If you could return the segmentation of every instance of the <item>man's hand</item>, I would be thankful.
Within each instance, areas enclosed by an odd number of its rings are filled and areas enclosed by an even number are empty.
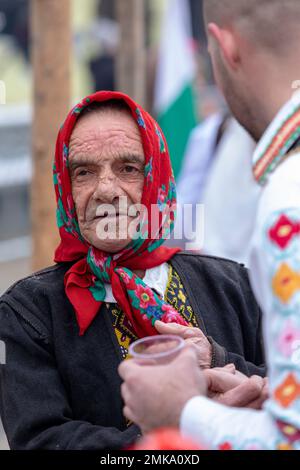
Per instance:
[[[267,379],[264,379],[258,376],[247,377],[243,374],[235,370],[235,366],[233,364],[222,368],[217,368],[203,371],[207,381],[208,392],[208,396],[214,400],[227,406],[240,407],[244,407],[256,409],[261,409],[263,403],[268,397],[268,386]]]
[[[199,328],[189,327],[183,326],[175,323],[171,323],[167,324],[160,321],[155,321],[155,327],[159,334],[171,334],[180,336],[184,339],[187,345],[193,345],[197,354],[198,364],[201,368],[206,369],[211,368],[212,354],[212,347],[210,343],[206,337]]]
[[[254,376],[249,379],[248,377],[236,370],[233,364],[220,368],[210,369],[212,356],[212,348],[210,343],[200,329],[196,328],[183,326],[173,323],[167,324],[160,321],[155,321],[155,327],[160,334],[174,334],[183,338],[187,345],[193,345],[196,352],[199,366],[203,369],[208,383],[208,396],[213,399],[225,405],[236,407],[247,407],[257,409],[261,409],[263,403],[268,397],[268,384],[267,379],[263,379],[258,376]]]
[[[132,360],[127,360],[121,363],[119,367],[119,373],[124,382],[121,387],[121,393],[125,404],[124,411],[124,415],[139,426],[143,433],[162,426],[178,427],[181,413],[188,400],[198,395],[206,395],[206,382],[203,374],[198,366],[198,361],[196,353],[193,348],[186,348],[180,355],[167,365],[141,365]]]

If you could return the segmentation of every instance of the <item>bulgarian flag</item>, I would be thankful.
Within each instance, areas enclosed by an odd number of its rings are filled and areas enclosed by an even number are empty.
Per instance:
[[[196,73],[196,67],[192,44],[192,31],[190,9],[188,0],[168,0],[167,8],[163,22],[156,80],[154,106],[158,121],[166,137],[170,152],[175,177],[179,174],[187,142],[191,131],[197,124],[193,86]]]

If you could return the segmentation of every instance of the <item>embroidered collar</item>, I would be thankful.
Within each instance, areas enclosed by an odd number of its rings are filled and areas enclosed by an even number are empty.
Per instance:
[[[289,151],[300,137],[300,90],[293,95],[293,96],[282,108],[265,132],[258,144],[253,157],[253,168],[254,176],[258,183],[264,185],[267,181],[268,176],[273,172],[286,156]]]

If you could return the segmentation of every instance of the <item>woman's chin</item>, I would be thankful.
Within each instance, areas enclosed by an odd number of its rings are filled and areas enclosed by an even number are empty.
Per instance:
[[[130,243],[131,239],[127,238],[129,239],[113,239],[115,240],[109,239],[101,240],[97,239],[92,245],[99,250],[109,253],[110,253],[114,254],[119,252],[126,248]]]

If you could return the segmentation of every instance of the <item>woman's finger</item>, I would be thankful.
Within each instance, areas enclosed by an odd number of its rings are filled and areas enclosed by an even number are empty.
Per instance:
[[[161,334],[173,334],[181,337],[185,339],[193,337],[198,337],[204,336],[200,329],[196,328],[183,326],[176,323],[165,323],[160,321],[156,321],[154,327],[155,325],[156,330]]]
[[[252,403],[260,398],[263,387],[263,379],[257,376],[253,376],[246,381],[244,381],[238,386],[230,390],[223,395],[218,398],[218,401],[228,406],[239,407],[248,407],[250,403]]]
[[[222,394],[227,392],[232,389],[237,387],[243,383],[242,379],[234,374],[229,373],[225,371],[212,369],[208,369],[203,371],[205,375],[208,382],[208,387],[211,392],[219,393]]]

